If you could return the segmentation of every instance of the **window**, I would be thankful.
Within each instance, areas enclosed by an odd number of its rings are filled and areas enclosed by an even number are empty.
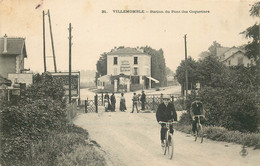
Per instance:
[[[117,65],[118,63],[118,58],[116,57],[114,57],[114,65]]]
[[[228,60],[228,64],[230,67],[231,63],[231,60]]]
[[[138,57],[134,57],[134,64],[138,64]]]

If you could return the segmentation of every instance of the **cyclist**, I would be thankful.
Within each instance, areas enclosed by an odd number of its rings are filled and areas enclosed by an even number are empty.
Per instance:
[[[197,131],[197,127],[196,123],[198,122],[198,117],[193,116],[196,115],[204,115],[205,117],[205,112],[203,108],[203,103],[201,102],[199,97],[198,96],[194,99],[196,100],[192,102],[191,105],[190,114],[192,118],[192,129],[194,136],[195,134],[196,129]]]
[[[167,122],[172,120],[177,121],[177,115],[173,102],[170,102],[170,97],[163,97],[163,102],[160,104],[159,105],[156,114],[156,118],[158,122],[161,121]],[[164,146],[165,146],[164,139],[165,141],[165,136],[167,131],[166,124],[161,124],[161,132],[160,130],[161,138],[161,145]],[[171,123],[170,128],[170,133],[173,134],[174,130],[173,131],[173,126]]]

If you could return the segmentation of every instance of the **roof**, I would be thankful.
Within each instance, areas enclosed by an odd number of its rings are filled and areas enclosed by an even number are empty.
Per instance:
[[[110,51],[112,52],[107,53],[107,55],[117,55],[122,54],[135,55],[140,54],[147,55],[149,54],[142,53],[144,52],[138,50],[135,48],[125,47],[127,48],[119,48],[115,50]]]
[[[243,53],[245,53],[241,50],[238,50],[235,52],[230,56],[229,56],[225,59],[222,61],[226,61],[235,55],[240,52]]]
[[[3,53],[4,49],[4,37],[1,37],[0,40],[0,55],[6,54],[19,55],[23,53],[23,51],[25,51],[24,56],[24,57],[28,57],[27,56],[25,45],[25,38],[11,38],[7,37],[7,52],[5,53]]]

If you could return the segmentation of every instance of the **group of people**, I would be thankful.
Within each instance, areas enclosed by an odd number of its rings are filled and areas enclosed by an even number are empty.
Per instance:
[[[139,101],[141,101],[142,108],[140,109],[145,110],[146,95],[145,94],[143,90],[141,95],[138,95],[134,92],[132,100],[133,103],[132,108],[132,114],[136,108],[137,113],[139,113],[138,104]],[[107,113],[110,109],[112,111],[110,112],[115,112],[116,106],[116,99],[114,94],[113,92],[110,98],[107,92],[104,97],[105,112],[106,111]],[[125,112],[127,110],[126,105],[126,101],[124,95],[124,93],[121,93],[120,100],[120,104],[119,109],[121,112]]]
[[[169,102],[171,101],[170,97],[164,97],[163,100],[163,102],[158,106],[156,114],[156,118],[158,122],[170,122],[177,121],[177,115],[173,102]],[[193,117],[196,115],[205,115],[205,111],[204,111],[202,102],[199,99],[199,97],[196,97],[195,102],[194,100],[191,104],[190,114],[192,118],[192,130],[194,135],[197,127],[196,123],[198,122],[198,118]],[[166,125],[165,123],[161,123],[160,137],[162,146],[165,146],[165,137],[167,130]],[[170,132],[172,135],[174,131],[173,128],[173,124],[170,124],[169,129],[170,127]]]

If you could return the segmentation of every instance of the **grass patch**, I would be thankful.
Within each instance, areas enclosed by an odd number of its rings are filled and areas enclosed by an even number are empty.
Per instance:
[[[205,130],[205,137],[209,139],[218,141],[229,142],[235,143],[243,145],[250,147],[254,147],[254,149],[260,149],[260,133],[244,133],[237,131],[230,131],[222,127],[215,127],[209,126],[204,128]],[[178,123],[175,127],[176,130],[181,131],[188,134],[192,134],[191,125],[186,125]]]

